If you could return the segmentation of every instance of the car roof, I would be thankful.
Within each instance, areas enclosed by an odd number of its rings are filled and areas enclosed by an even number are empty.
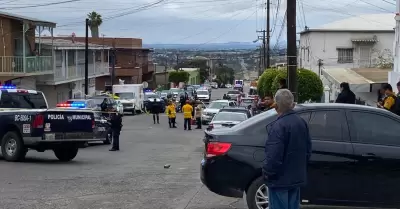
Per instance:
[[[213,100],[215,101],[211,101],[214,102],[231,102],[233,100]]]
[[[239,110],[237,109],[242,110],[247,110],[245,107],[241,106],[234,107],[230,106],[226,106],[221,109],[222,111],[222,109],[227,110]]]
[[[370,106],[354,104],[333,103],[305,103],[303,104],[296,104],[295,110],[296,109],[346,109],[361,110],[372,111],[376,111],[384,113],[387,113],[388,111],[383,109]]]

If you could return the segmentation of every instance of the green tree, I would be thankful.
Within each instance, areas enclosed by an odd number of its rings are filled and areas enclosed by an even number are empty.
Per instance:
[[[301,68],[297,70],[298,88],[298,101],[299,103],[303,103],[310,100],[315,102],[316,101],[320,101],[323,94],[323,85],[321,80],[317,74],[310,70]],[[271,88],[273,92],[276,92],[279,88],[279,80],[282,78],[287,78],[287,71],[286,69],[284,70],[278,70],[278,72],[273,81],[272,86]]]
[[[279,70],[275,68],[272,68],[265,70],[263,74],[260,77],[257,84],[257,88],[258,92],[261,97],[265,97],[266,95],[270,95],[274,93],[272,90],[272,84],[275,78],[279,72]]]
[[[222,83],[226,84],[229,83],[233,83],[235,76],[235,74],[234,69],[231,68],[226,66],[220,65],[215,69],[215,73],[217,78],[218,83]]]
[[[95,38],[99,38],[99,27],[103,22],[102,16],[96,12],[94,11],[92,12],[90,12],[87,16],[90,22],[90,24],[91,36]]]
[[[189,79],[190,75],[188,72],[184,71],[173,71],[168,73],[169,82],[175,83],[176,84],[180,84],[178,83],[183,82],[187,83]]]
[[[181,68],[199,68],[200,80],[201,83],[205,83],[203,82],[208,79],[209,75],[209,68],[207,65],[207,60],[201,59],[193,59],[195,60],[191,60],[180,63],[173,68],[176,70],[177,70]]]

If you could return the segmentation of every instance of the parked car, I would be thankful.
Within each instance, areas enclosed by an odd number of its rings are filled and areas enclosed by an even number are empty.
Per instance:
[[[232,100],[236,100],[238,96],[242,94],[243,93],[237,90],[231,90],[233,91],[229,91],[227,92],[227,96],[229,96]]]
[[[214,115],[218,113],[220,109],[221,109],[226,106],[235,106],[235,104],[233,101],[223,100],[217,100],[212,102],[211,102],[203,112],[202,117],[202,121],[203,125],[207,124],[213,119]]]
[[[400,185],[400,127],[400,117],[388,111],[368,106],[344,104],[313,104],[296,105],[294,111],[308,123],[312,142],[312,154],[308,166],[308,185],[301,190],[302,203],[317,205],[384,207],[400,208],[400,203],[397,192]],[[242,197],[245,191],[247,204],[250,209],[263,209],[268,207],[267,189],[262,174],[262,167],[265,156],[264,145],[268,137],[267,126],[277,118],[277,112],[273,109],[248,119],[229,129],[211,131],[206,133],[204,140],[205,145],[204,158],[201,163],[201,180],[211,191],[217,194],[230,197]]]
[[[227,112],[242,113],[247,115],[247,118],[253,117],[252,116],[251,110],[244,108],[246,107],[242,107],[234,106],[235,107],[230,106],[226,106],[219,110],[221,111],[218,112]]]
[[[209,90],[206,90],[198,89],[196,92],[198,100],[206,102],[209,102],[210,100],[210,95],[208,91]]]
[[[230,128],[244,121],[248,118],[248,115],[244,113],[238,112],[227,112],[221,111],[215,115],[209,125],[206,130],[209,131],[222,128]]]

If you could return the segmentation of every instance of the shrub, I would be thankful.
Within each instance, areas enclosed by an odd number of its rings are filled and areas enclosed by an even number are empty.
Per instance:
[[[272,94],[275,92],[273,91],[272,90],[272,84],[276,76],[279,72],[279,70],[275,68],[271,68],[264,71],[264,72],[260,77],[257,84],[257,89],[261,97],[265,97],[268,94]]]
[[[310,100],[313,101],[320,101],[323,94],[323,85],[321,80],[317,74],[307,69],[298,69],[297,71],[298,87],[298,103],[303,103]],[[278,71],[272,83],[271,90],[275,93],[279,88],[279,80],[283,78],[287,79],[287,70],[278,70]]]

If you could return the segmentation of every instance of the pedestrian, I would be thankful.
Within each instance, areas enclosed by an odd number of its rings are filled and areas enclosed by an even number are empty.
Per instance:
[[[169,103],[167,107],[167,112],[169,124],[170,129],[171,128],[176,128],[176,108],[173,102],[171,101],[169,101]]]
[[[182,111],[184,116],[184,130],[191,130],[191,123],[193,108],[190,104],[191,103],[187,100],[185,105],[182,107]]]
[[[123,126],[122,121],[122,116],[117,111],[114,115],[113,113],[110,120],[112,133],[113,140],[112,147],[109,151],[119,151],[119,138],[122,127]]]
[[[196,107],[195,112],[196,123],[197,125],[196,129],[202,129],[202,123],[201,119],[202,113],[202,106],[200,102],[199,101]]]
[[[398,98],[400,95],[400,81],[396,84],[397,86],[398,93],[396,95]]]
[[[152,113],[153,119],[154,124],[156,124],[156,121],[158,125],[159,123],[159,114],[161,111],[161,102],[157,102],[155,97],[154,99],[150,104],[150,112]]]
[[[282,78],[280,79],[279,80],[279,89],[287,89],[288,88],[286,79]]]
[[[182,110],[184,105],[185,105],[185,100],[186,102],[185,96],[186,95],[182,94],[180,96],[179,102],[180,100],[180,110],[182,111],[184,110]]]
[[[351,91],[348,83],[346,82],[342,82],[340,85],[341,92],[339,94],[336,99],[335,103],[339,103],[354,104],[356,103],[356,98],[355,94]]]
[[[287,89],[281,89],[276,92],[275,97],[276,109],[278,113],[278,117],[274,122],[267,126],[268,134],[268,139],[265,145],[265,153],[266,159],[263,166],[263,173],[268,190],[269,209],[300,209],[300,187],[306,185],[307,168],[307,164],[311,154],[311,140],[307,123],[293,111],[294,105],[294,98],[292,93]]]
[[[272,94],[267,94],[267,97],[266,95],[264,101],[265,105],[265,109],[268,110],[275,108],[275,102],[273,97]]]
[[[395,93],[394,93],[391,85],[389,84],[384,84],[382,88],[383,91],[386,97],[384,99],[382,103],[377,102],[379,103],[376,105],[380,108],[382,108],[390,111],[395,113],[397,111],[395,110],[396,104],[395,106],[396,98]]]

